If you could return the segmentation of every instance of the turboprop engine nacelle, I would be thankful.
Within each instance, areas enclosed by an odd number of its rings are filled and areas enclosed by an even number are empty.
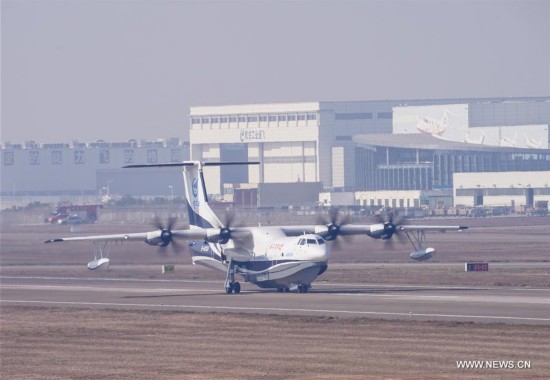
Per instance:
[[[370,226],[370,236],[377,239],[383,238],[387,236],[387,232],[385,228],[385,225],[381,223],[377,224],[375,224]]]
[[[423,261],[431,259],[435,254],[435,249],[430,247],[429,247],[425,249],[422,249],[411,252],[410,257],[415,260],[418,261]]]
[[[172,237],[170,231],[166,230],[157,230],[159,231],[154,231],[147,233],[145,241],[148,244],[154,246],[159,246],[164,247],[168,245]]]

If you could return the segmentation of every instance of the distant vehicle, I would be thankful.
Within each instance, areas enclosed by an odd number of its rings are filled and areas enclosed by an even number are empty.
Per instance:
[[[192,240],[189,244],[193,263],[222,271],[226,274],[225,293],[240,293],[240,282],[235,281],[236,274],[242,276],[246,282],[252,283],[261,288],[274,288],[281,292],[296,291],[300,293],[306,293],[315,279],[327,269],[330,250],[326,243],[341,237],[345,238],[354,235],[364,235],[375,239],[388,240],[395,236],[409,241],[414,248],[409,257],[418,261],[430,259],[436,253],[434,248],[424,246],[426,231],[462,231],[469,227],[457,225],[404,225],[398,217],[391,214],[381,215],[377,224],[350,224],[350,217],[341,217],[336,209],[331,209],[330,218],[311,225],[298,225],[243,227],[232,226],[232,218],[228,214],[223,224],[209,206],[203,173],[203,166],[254,164],[259,162],[210,162],[187,161],[176,163],[126,166],[132,168],[155,167],[182,167],[185,192],[190,228],[182,230],[172,230],[176,220],[172,217],[165,226],[158,221],[155,231],[131,233],[49,239],[46,243],[81,241],[93,242],[94,248],[94,260],[88,263],[88,269],[105,268],[109,266],[110,243],[120,243],[128,241],[143,241],[151,246],[167,247],[170,243],[177,252],[178,248],[176,238]]]
[[[48,219],[48,223],[55,224],[68,224],[61,222],[66,219],[72,215],[77,215],[82,219],[82,223],[93,223],[97,221],[97,210],[103,207],[103,205],[74,205],[70,203],[62,203],[55,207],[52,211],[51,215]]]
[[[58,224],[82,224],[88,222],[85,220],[77,215],[71,215],[63,219],[59,219],[58,222]]]

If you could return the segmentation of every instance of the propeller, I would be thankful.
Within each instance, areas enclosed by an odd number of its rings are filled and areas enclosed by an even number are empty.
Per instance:
[[[335,207],[330,207],[328,215],[328,220],[326,217],[322,216],[319,217],[317,222],[327,226],[327,232],[323,234],[324,238],[328,241],[334,241],[333,246],[336,249],[341,249],[340,242],[337,238],[342,237],[349,243],[352,238],[350,235],[343,234],[342,227],[346,225],[351,223],[351,218],[349,214],[342,216],[339,209]]]
[[[158,251],[160,253],[165,254],[166,252],[165,248],[170,245],[174,253],[179,253],[184,249],[173,237],[172,230],[175,225],[177,221],[177,218],[173,216],[170,216],[165,224],[156,216],[154,220],[153,225],[161,231],[160,237],[161,241]]]
[[[226,212],[224,215],[224,221],[222,222],[224,227],[221,228],[219,234],[220,239],[219,242],[221,244],[227,244],[228,242],[231,238],[232,232],[231,228],[235,220],[235,213],[233,212]]]
[[[402,231],[398,228],[405,224],[405,218],[397,213],[392,209],[386,210],[379,214],[377,217],[378,222],[384,226],[384,231],[382,236],[382,240],[385,240],[389,245],[393,245],[392,237],[396,236],[401,243],[405,243],[405,237],[400,232]]]
[[[236,215],[234,211],[229,211],[224,214],[223,227],[219,231],[219,235],[218,244],[227,244],[230,239],[237,240],[243,237],[243,233],[236,230],[242,225],[235,223]]]

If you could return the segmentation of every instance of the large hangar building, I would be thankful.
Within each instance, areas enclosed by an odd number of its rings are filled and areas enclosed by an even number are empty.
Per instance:
[[[453,173],[523,170],[550,170],[548,151],[550,115],[550,97],[531,98],[505,98],[417,100],[356,101],[190,107],[190,150],[192,159],[233,161],[256,160],[261,162],[260,166],[208,168],[209,190],[214,193],[230,193],[234,183],[319,183],[326,192],[378,191],[383,190],[451,190]],[[533,158],[520,164],[517,158],[521,157]]]

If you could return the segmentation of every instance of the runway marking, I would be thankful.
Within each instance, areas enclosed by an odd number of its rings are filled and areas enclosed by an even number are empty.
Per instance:
[[[434,289],[473,290],[497,290],[504,289],[516,291],[550,291],[550,288],[520,287],[479,286],[479,287],[470,286],[444,285],[432,285],[420,284],[416,285],[406,284],[377,284],[367,283],[363,284],[357,283],[341,283],[319,282],[315,282],[311,285],[315,287],[331,287],[386,288],[426,289]],[[104,278],[82,277],[64,277],[42,276],[0,276],[0,279],[21,279],[44,280],[57,280],[80,281],[131,282],[153,282],[191,283],[224,284],[224,280],[198,280],[176,279],[153,279],[131,278]]]
[[[347,293],[344,292],[340,293],[332,293],[333,296],[364,297],[403,299],[407,301],[419,301],[417,300],[436,301],[447,300],[461,302],[478,302],[501,303],[550,304],[550,299],[542,298],[513,297],[513,299],[507,299],[511,296],[503,296],[463,295],[413,295],[409,294],[405,295],[401,294],[365,294]],[[140,288],[108,287],[97,286],[59,285],[10,284],[6,285],[0,285],[0,289],[48,290],[71,291],[117,292],[121,291],[137,293],[162,293],[166,292],[177,293],[201,292],[206,293],[221,293],[220,289],[188,288],[160,288],[156,289]],[[315,291],[310,294],[315,295]]]
[[[19,285],[0,285],[0,289],[16,289],[39,290],[51,290],[74,291],[101,291],[117,292],[121,291],[132,292],[158,293],[165,292],[213,292],[219,293],[221,291],[214,289],[201,289],[179,288],[175,289],[165,288],[152,289],[140,288],[123,288],[103,287],[77,286],[55,285],[30,285],[23,284]]]
[[[306,309],[300,308],[277,308],[255,307],[219,306],[189,305],[157,304],[113,303],[77,302],[63,301],[48,301],[26,300],[0,300],[0,303],[23,303],[32,304],[55,305],[86,306],[121,307],[161,308],[190,309],[221,310],[246,311],[281,312],[315,313],[324,314],[363,315],[395,316],[404,317],[459,318],[482,319],[524,321],[550,322],[550,318],[518,317],[506,316],[443,314],[414,313],[398,312],[355,311],[347,310]]]
[[[475,295],[453,296],[441,295],[443,296],[431,295],[413,295],[409,294],[405,295],[399,294],[366,294],[344,293],[334,293],[334,295],[344,295],[352,297],[374,297],[403,299],[409,301],[419,300],[428,301],[439,301],[444,300],[448,301],[469,302],[501,303],[507,303],[546,304],[550,305],[550,299],[544,298],[537,298],[515,297],[495,295],[485,296],[487,295]]]
[[[143,282],[170,282],[193,283],[224,283],[224,280],[196,280],[174,279],[151,279],[129,278],[104,278],[82,277],[64,277],[42,276],[0,276],[0,279],[23,279],[46,280],[62,280],[85,281],[103,281],[122,282],[126,281]]]

